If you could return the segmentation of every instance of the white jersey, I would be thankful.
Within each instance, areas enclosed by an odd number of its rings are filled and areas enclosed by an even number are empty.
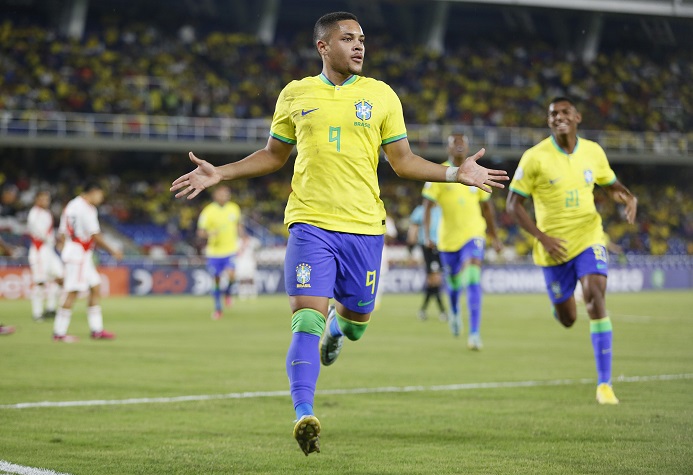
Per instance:
[[[54,223],[52,214],[47,210],[38,206],[33,206],[28,214],[27,223],[27,228],[33,247],[40,250],[43,245],[51,247],[55,246],[53,223]]]
[[[81,246],[85,252],[93,249],[95,244],[92,236],[100,233],[100,228],[97,209],[79,195],[67,204],[62,214],[59,231],[66,236],[66,244],[72,242]]]
[[[62,214],[59,231],[66,236],[65,243],[62,253],[62,259],[65,264],[64,281],[64,290],[68,292],[79,291],[85,291],[90,288],[94,287],[100,283],[100,277],[94,264],[92,253],[95,243],[93,237],[100,232],[97,209],[83,198],[79,196],[69,202]]]

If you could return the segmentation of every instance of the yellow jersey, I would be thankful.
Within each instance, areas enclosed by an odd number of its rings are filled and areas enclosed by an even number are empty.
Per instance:
[[[322,74],[289,83],[279,95],[270,131],[271,137],[298,146],[292,181],[292,189],[285,211],[285,223],[289,225],[299,222],[313,225],[326,230],[369,235],[380,235],[385,233],[385,209],[381,200],[377,174],[380,146],[406,138],[406,131],[401,104],[395,92],[385,83],[371,78],[352,76],[341,85],[335,85]]]
[[[448,252],[455,252],[460,250],[466,243],[475,238],[485,239],[487,223],[481,212],[480,203],[490,200],[491,194],[472,186],[468,186],[458,183],[433,183],[427,182],[424,186],[422,196],[436,203],[440,208],[442,213],[438,228],[438,240],[437,247],[439,251]],[[443,164],[451,167],[451,162],[447,162]]]
[[[510,186],[510,190],[525,197],[532,196],[537,226],[544,233],[552,237],[564,239],[567,250],[567,260],[572,259],[588,248],[596,244],[605,244],[601,217],[595,207],[593,191],[594,185],[607,186],[613,184],[617,179],[602,148],[595,142],[579,138],[572,154],[568,154],[558,146],[552,135],[528,150],[522,156]],[[562,263],[553,259],[539,242],[535,239],[533,251],[534,262],[541,266],[554,266]]]
[[[206,257],[225,257],[236,253],[238,248],[238,229],[241,217],[240,207],[235,202],[227,202],[224,206],[220,206],[217,202],[212,202],[203,209],[198,220],[198,229],[205,230],[208,236],[205,252]]]

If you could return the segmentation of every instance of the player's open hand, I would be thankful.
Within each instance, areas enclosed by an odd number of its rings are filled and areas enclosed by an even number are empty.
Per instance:
[[[566,261],[567,255],[567,249],[565,246],[566,240],[549,236],[545,234],[538,239],[542,245],[553,259],[561,263]]]
[[[501,181],[509,181],[506,170],[487,169],[476,162],[486,153],[484,147],[475,154],[465,159],[458,171],[457,178],[457,182],[467,185],[475,186],[487,192],[492,192],[491,187],[500,188],[505,188]]]
[[[625,213],[626,219],[629,224],[634,224],[637,212],[637,198],[631,194],[623,192],[617,192],[615,195],[615,200],[620,203],[625,204]]]
[[[206,161],[198,158],[191,152],[189,152],[189,157],[192,162],[198,166],[195,170],[180,177],[173,182],[170,191],[173,192],[180,190],[175,196],[177,198],[187,195],[187,199],[192,199],[205,189],[217,184],[221,179],[221,175],[213,165]]]

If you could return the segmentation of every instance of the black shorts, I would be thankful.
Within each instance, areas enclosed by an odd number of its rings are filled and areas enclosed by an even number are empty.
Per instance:
[[[422,246],[423,253],[427,275],[428,274],[442,271],[441,264],[438,249],[432,249],[426,246]]]

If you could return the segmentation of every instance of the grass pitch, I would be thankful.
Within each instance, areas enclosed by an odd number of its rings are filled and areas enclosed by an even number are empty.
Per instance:
[[[693,474],[693,378],[693,293],[609,294],[608,303],[614,324],[614,376],[687,375],[684,379],[614,383],[620,406],[604,407],[595,404],[595,384],[579,380],[596,378],[586,315],[582,315],[573,329],[565,330],[552,320],[546,296],[485,295],[482,333],[486,349],[479,353],[466,350],[466,338],[454,339],[433,313],[425,323],[416,319],[420,295],[386,296],[362,341],[346,343],[338,363],[321,371],[318,390],[424,386],[413,392],[326,394],[316,396],[316,412],[322,423],[322,453],[304,457],[291,435],[294,416],[288,395],[180,402],[33,408],[0,408],[0,460],[74,474],[244,474],[248,473],[405,474]],[[19,326],[16,335],[0,337],[0,405],[44,401],[114,400],[288,390],[284,359],[290,336],[289,308],[285,295],[238,302],[222,321],[210,320],[210,298],[168,297],[107,299],[103,304],[106,328],[119,334],[117,341],[89,341],[83,301],[76,309],[70,331],[83,339],[72,345],[51,342],[51,323],[35,324],[30,319],[29,302],[0,302],[2,322]],[[427,390],[428,386],[466,384],[454,390]],[[509,386],[476,387],[471,383],[516,382]],[[537,386],[517,387],[527,381],[541,382]],[[547,385],[542,381],[571,380]]]

